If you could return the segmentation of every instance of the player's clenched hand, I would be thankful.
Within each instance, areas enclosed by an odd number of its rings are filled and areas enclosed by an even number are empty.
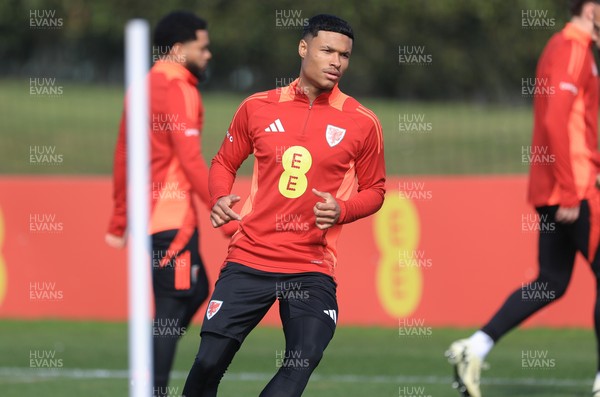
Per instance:
[[[573,223],[578,219],[580,210],[580,206],[574,207],[562,207],[561,205],[558,209],[555,216],[556,221],[563,223]]]
[[[242,217],[231,209],[234,204],[240,200],[240,197],[236,195],[229,195],[220,198],[211,209],[210,219],[213,227],[217,228],[227,223],[232,220],[236,220],[241,221]]]
[[[319,191],[313,188],[312,192],[324,200],[324,202],[317,202],[313,208],[316,218],[316,226],[322,230],[329,228],[337,224],[341,211],[340,207],[334,197],[330,193]]]
[[[119,236],[109,233],[108,232],[105,236],[105,241],[110,247],[115,248],[119,248],[119,249],[124,247],[126,243],[126,236]]]

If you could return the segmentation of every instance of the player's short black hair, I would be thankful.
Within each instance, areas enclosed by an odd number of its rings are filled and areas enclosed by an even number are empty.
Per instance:
[[[206,30],[208,25],[205,20],[188,11],[174,11],[163,17],[158,23],[154,31],[154,45],[162,47],[171,47],[177,43],[184,43],[188,41],[192,41],[196,39],[196,30]]]
[[[583,6],[584,4],[589,2],[593,2],[597,4],[600,4],[600,0],[569,0],[569,9],[571,16],[580,16],[582,11]]]
[[[306,37],[310,34],[313,38],[318,35],[318,31],[327,31],[339,33],[345,35],[354,41],[354,34],[352,28],[348,22],[336,16],[328,14],[319,14],[310,18],[304,27],[302,35],[302,39]]]

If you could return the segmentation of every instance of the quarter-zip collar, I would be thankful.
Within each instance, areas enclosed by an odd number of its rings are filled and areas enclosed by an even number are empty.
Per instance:
[[[198,79],[183,65],[176,62],[159,60],[155,63],[153,67],[155,70],[166,74],[170,77],[178,77],[183,79],[188,82],[192,85],[196,86],[198,83]]]
[[[311,103],[308,97],[299,86],[299,77],[289,85],[283,88],[280,99],[281,102],[291,100],[304,102],[310,105],[311,107],[317,105],[329,105],[335,102],[340,95],[345,95],[339,90],[337,82],[332,90],[324,92],[317,96],[313,102]]]

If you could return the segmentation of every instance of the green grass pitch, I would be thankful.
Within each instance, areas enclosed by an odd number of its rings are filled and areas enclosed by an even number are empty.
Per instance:
[[[479,105],[475,104],[402,102],[390,99],[357,98],[377,114],[383,126],[387,169],[389,175],[523,173],[529,169],[522,161],[523,146],[530,145],[532,115],[530,106]],[[58,96],[32,95],[28,80],[0,80],[0,124],[2,131],[2,143],[0,147],[0,173],[26,174],[109,174],[112,170],[112,159],[123,102],[123,88],[116,86],[98,86],[61,83],[62,94]],[[203,131],[203,153],[207,163],[213,157],[221,143],[233,115],[246,94],[204,92],[205,124]],[[63,156],[63,163],[51,166],[30,164],[29,151],[32,146],[50,147]],[[249,175],[252,168],[251,160],[242,165],[241,174]]]
[[[0,358],[0,394],[4,397],[42,396],[89,396],[127,396],[127,325],[123,323],[3,320],[0,324],[1,351]],[[407,336],[392,328],[339,327],[320,364],[303,395],[318,397],[386,397],[429,396],[434,397],[459,396],[450,386],[451,369],[442,354],[451,341],[469,335],[472,330],[433,328],[419,336]],[[590,395],[596,365],[594,336],[591,330],[569,329],[524,329],[509,334],[489,356],[490,370],[484,371],[482,389],[485,397],[518,396],[569,397]],[[259,327],[251,334],[234,360],[221,385],[219,396],[256,396],[276,371],[276,354],[283,349],[282,331],[277,328]],[[170,389],[174,397],[181,394],[184,381],[197,349],[199,325],[194,323],[180,342]],[[31,353],[54,358],[45,362],[53,368],[36,367],[36,362],[31,362]],[[528,364],[523,362],[523,354],[544,355],[545,359]]]
[[[438,174],[525,173],[528,167],[521,160],[523,147],[530,144],[532,115],[530,106],[516,106],[445,103],[412,103],[370,98],[357,98],[378,115],[384,129],[387,170],[390,175]],[[61,96],[53,97],[31,95],[27,80],[0,80],[0,123],[3,133],[0,148],[0,174],[45,174],[108,175],[112,168],[112,157],[123,100],[123,88],[114,86],[89,86],[64,83]],[[0,320],[0,397],[44,396],[127,396],[127,325],[122,323]],[[451,387],[451,368],[442,355],[451,341],[469,335],[473,330],[433,329],[425,337],[399,335],[398,329],[339,327],[304,395],[318,397],[434,397],[459,396]],[[489,356],[490,370],[484,371],[482,390],[485,397],[516,396],[589,396],[596,369],[596,347],[592,330],[527,329],[509,334]],[[261,327],[252,333],[236,357],[222,383],[219,397],[256,396],[276,371],[276,354],[284,348],[281,329]],[[232,116],[245,94],[204,92],[205,124],[203,135],[203,152],[207,163],[217,151]],[[193,325],[180,343],[171,384],[173,397],[181,394],[184,381],[197,349],[199,325]],[[65,159],[61,165],[45,166],[29,164],[30,146],[51,146]],[[37,352],[53,356],[55,368],[31,368],[31,355]],[[545,358],[528,365],[522,356],[543,354]],[[248,175],[252,165],[248,160],[239,173]],[[420,123],[421,129],[407,131],[410,122]]]

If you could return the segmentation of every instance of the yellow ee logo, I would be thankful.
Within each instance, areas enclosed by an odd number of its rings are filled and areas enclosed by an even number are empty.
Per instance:
[[[387,195],[382,207],[375,216],[374,225],[375,241],[379,248],[381,256],[376,276],[378,296],[383,308],[390,316],[398,318],[408,317],[418,308],[423,292],[423,276],[420,268],[412,266],[401,266],[400,253],[405,252],[411,252],[418,248],[420,236],[420,222],[418,212],[413,202],[409,199],[402,199],[397,195]]]
[[[301,146],[291,146],[282,154],[281,162],[284,170],[279,179],[279,191],[284,197],[292,199],[298,198],[307,190],[308,184],[306,174],[312,166],[312,157],[309,151],[305,148]]]

